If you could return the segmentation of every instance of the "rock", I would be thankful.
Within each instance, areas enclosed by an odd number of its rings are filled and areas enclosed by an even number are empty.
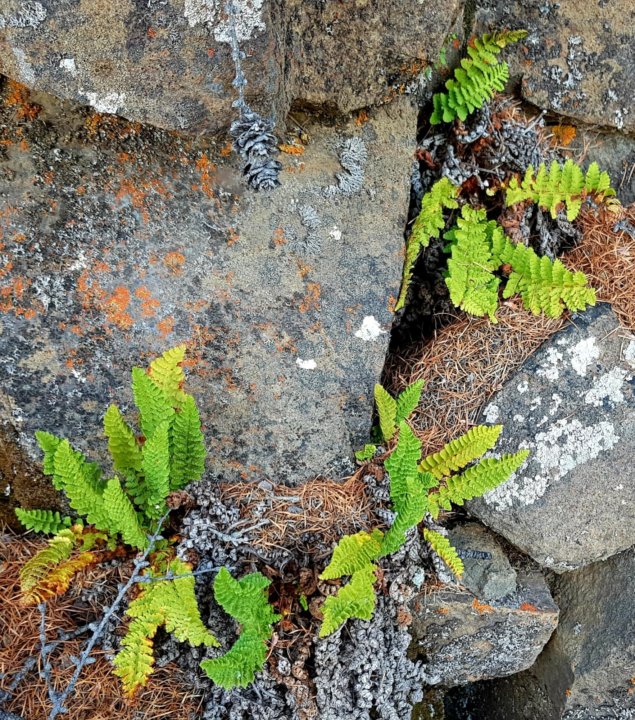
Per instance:
[[[416,110],[403,100],[372,113],[365,125],[308,123],[311,141],[302,155],[283,155],[283,186],[271,194],[246,192],[238,169],[225,158],[226,147],[213,141],[187,141],[175,135],[68,108],[46,96],[33,96],[26,104],[0,105],[3,156],[0,162],[4,208],[0,218],[4,247],[0,255],[0,374],[12,411],[0,411],[0,420],[19,430],[20,445],[39,458],[32,434],[39,428],[64,436],[98,459],[105,459],[101,420],[109,402],[116,401],[131,413],[130,369],[184,341],[189,347],[188,386],[201,408],[211,472],[225,480],[252,479],[297,483],[320,474],[336,477],[352,468],[352,450],[367,440],[373,404],[372,390],[382,371],[392,318],[390,307],[401,280],[403,236],[409,199],[409,179],[416,128]],[[339,161],[344,153],[350,172]]]
[[[469,512],[546,567],[563,572],[610,556],[635,544],[635,471],[632,460],[635,449],[635,338],[621,327],[608,305],[600,305],[576,317],[571,324],[553,336],[527,361],[492,399],[480,420],[505,426],[495,452],[513,452],[522,447],[530,448],[531,453],[526,464],[508,481],[483,497],[467,503]]]
[[[635,716],[634,674],[635,664],[635,633],[633,629],[633,598],[635,594],[635,550],[630,550],[601,563],[597,563],[559,577],[555,583],[554,596],[561,610],[558,628],[536,663],[531,669],[508,678],[479,683],[467,688],[454,689],[446,700],[446,720],[463,720],[467,717],[477,717],[481,720],[560,720],[606,720],[610,718],[631,719]]]
[[[467,523],[458,525],[447,532],[451,543],[456,548],[465,568],[461,583],[480,600],[489,601],[496,600],[514,592],[516,588],[516,574],[500,544],[496,540],[492,533],[478,523]]]
[[[477,0],[476,33],[508,27],[528,29],[529,35],[522,43],[508,51],[511,73],[522,77],[521,91],[524,98],[541,107],[589,123],[612,127],[629,132],[635,131],[635,77],[632,71],[635,60],[635,6],[631,0],[601,0],[595,3],[575,2],[550,2],[543,0],[513,0],[503,3],[493,0]]]
[[[0,71],[30,87],[93,106],[99,112],[112,113],[165,128],[211,133],[227,127],[235,115],[234,65],[230,49],[232,27],[229,1],[219,0],[123,0],[113,3],[96,0],[82,0],[80,9],[75,0],[4,0],[0,13]],[[461,0],[447,0],[443,5],[412,0],[359,0],[349,3],[309,3],[297,0],[281,3],[270,0],[232,0],[236,17],[236,36],[245,55],[243,66],[248,83],[247,100],[256,110],[283,126],[289,108],[320,105],[322,110],[345,112],[386,101],[391,98],[435,59],[463,4]]]
[[[414,640],[410,652],[419,654],[424,661],[424,681],[430,685],[454,686],[516,673],[531,666],[553,632],[558,620],[558,610],[541,575],[534,570],[522,569],[518,571],[516,592],[502,600],[484,603],[467,590],[447,588],[417,596],[410,604],[413,617],[411,632]]]

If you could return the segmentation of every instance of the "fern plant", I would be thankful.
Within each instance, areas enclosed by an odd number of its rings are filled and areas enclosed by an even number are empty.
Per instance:
[[[421,523],[427,514],[435,520],[442,509],[449,510],[452,504],[462,505],[467,500],[490,491],[509,478],[524,462],[529,454],[527,450],[497,458],[486,458],[474,465],[469,464],[493,448],[502,430],[502,426],[478,426],[452,441],[439,451],[421,459],[422,444],[406,422],[407,416],[399,417],[397,443],[384,465],[390,479],[390,498],[395,517],[389,529],[384,532],[378,528],[343,537],[334,549],[330,562],[320,576],[323,581],[350,577],[350,581],[326,599],[322,607],[323,617],[320,638],[333,633],[350,618],[368,620],[372,617],[376,601],[374,587],[379,560],[397,551],[406,542],[408,531]],[[424,538],[452,571],[459,575],[462,571],[462,563],[447,539],[435,531],[424,529]],[[399,403],[382,388],[375,396],[381,398],[386,421],[382,427],[395,431],[388,421],[397,421]],[[421,380],[408,388],[399,397],[409,398],[403,407],[417,407],[422,386]]]
[[[494,221],[488,221],[485,209],[475,209],[465,204],[455,227],[445,234],[450,255],[446,280],[452,302],[458,307],[473,315],[480,316],[488,315],[492,322],[496,322],[495,314],[498,304],[498,289],[502,279],[493,273],[500,269],[509,272],[509,278],[503,293],[504,299],[520,293],[524,307],[536,315],[543,312],[550,317],[559,317],[565,309],[578,311],[595,304],[595,294],[583,273],[569,271],[561,261],[538,256],[533,249],[512,243],[505,235],[503,229]]]
[[[473,40],[467,49],[468,57],[461,60],[461,67],[456,69],[453,77],[445,83],[447,92],[433,95],[433,113],[430,119],[432,125],[451,122],[457,117],[464,122],[468,115],[476,110],[493,97],[494,93],[503,90],[509,77],[509,70],[507,64],[498,60],[498,55],[509,44],[518,41],[526,36],[527,32],[523,30],[516,30],[486,34]]]
[[[444,209],[454,209],[458,207],[457,197],[459,188],[452,183],[448,178],[443,177],[432,185],[428,193],[424,194],[421,203],[421,209],[414,223],[406,244],[405,257],[402,281],[399,297],[395,306],[395,312],[404,307],[415,263],[422,249],[428,246],[431,240],[438,237],[445,226]]]
[[[530,164],[521,183],[514,177],[510,180],[506,193],[505,200],[507,207],[530,199],[545,211],[550,212],[552,218],[556,218],[559,211],[562,207],[566,208],[567,219],[572,222],[578,215],[585,198],[591,196],[598,202],[606,201],[609,205],[617,203],[608,173],[601,172],[596,162],[591,163],[586,173],[571,159],[567,159],[562,166],[555,160],[551,163],[549,171],[543,162],[539,167],[537,173]]]

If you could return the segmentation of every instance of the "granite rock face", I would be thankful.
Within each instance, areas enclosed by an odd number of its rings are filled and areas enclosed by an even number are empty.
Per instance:
[[[409,605],[414,619],[410,629],[413,637],[411,651],[421,656],[424,662],[423,677],[426,684],[450,687],[517,673],[531,666],[549,639],[558,622],[558,609],[541,574],[531,569],[518,569],[516,591],[504,598],[490,603],[482,602],[469,591],[450,587],[415,597]]]
[[[528,29],[529,34],[523,43],[509,51],[511,73],[522,77],[521,91],[524,98],[539,106],[582,121],[616,128],[629,132],[635,131],[635,76],[632,69],[635,64],[635,6],[631,0],[601,0],[595,2],[528,0],[514,0],[502,3],[495,0],[477,0],[476,25],[477,32],[507,27]]]
[[[227,127],[236,114],[231,105],[236,96],[232,83],[235,72],[229,45],[233,26],[245,58],[242,65],[248,81],[247,100],[255,109],[281,126],[291,105],[318,105],[341,113],[386,101],[436,57],[463,6],[462,0],[447,0],[443,4],[406,0],[358,0],[349,3],[266,0],[232,0],[234,23],[225,0],[123,0],[113,3],[94,0],[5,0],[0,7],[0,71],[28,86],[89,105],[99,110],[165,128],[210,133]]]
[[[271,195],[246,193],[238,169],[225,157],[227,148],[210,141],[195,141],[64,106],[47,96],[2,104],[2,193],[0,271],[0,372],[5,398],[0,421],[18,432],[20,445],[39,458],[32,434],[39,428],[67,437],[96,458],[105,458],[100,419],[112,400],[131,408],[130,369],[183,341],[189,347],[189,387],[201,408],[211,472],[225,480],[261,478],[296,483],[319,474],[335,477],[351,468],[352,450],[367,439],[372,409],[372,389],[383,367],[392,317],[390,306],[399,286],[417,112],[403,101],[376,111],[365,125],[308,125],[312,139],[302,156],[283,155],[283,186]]]
[[[635,337],[621,328],[609,306],[600,305],[574,318],[569,326],[557,333],[535,353],[492,399],[480,419],[490,423],[504,422],[505,428],[496,452],[512,452],[521,447],[529,448],[531,453],[525,465],[505,483],[483,497],[467,503],[470,512],[544,566],[560,572],[573,569],[615,554],[635,543],[635,468],[632,461],[635,448]]]
[[[609,559],[559,577],[554,588],[554,597],[562,611],[556,632],[534,666],[525,672],[508,678],[479,683],[469,688],[457,688],[447,699],[447,720],[462,720],[467,717],[477,717],[481,720],[521,720],[538,718],[544,720],[603,720],[614,718],[629,720],[635,717],[635,702],[633,682],[635,675],[635,632],[633,628],[633,598],[635,594],[635,551],[630,550]]]

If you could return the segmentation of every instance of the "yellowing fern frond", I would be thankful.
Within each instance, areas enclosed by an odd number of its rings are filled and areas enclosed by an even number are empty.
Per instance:
[[[177,490],[189,483],[199,480],[204,470],[205,464],[205,449],[199,414],[193,397],[186,394],[182,401],[180,411],[176,414],[172,424],[171,448],[172,454],[170,476],[170,490]]]
[[[376,566],[370,565],[357,570],[352,576],[350,582],[341,588],[336,595],[327,597],[322,607],[323,621],[319,634],[320,637],[326,637],[335,631],[350,618],[356,618],[364,620],[371,620],[374,611],[376,602],[374,588]]]
[[[444,210],[458,208],[457,196],[459,188],[453,184],[448,178],[443,177],[432,185],[430,189],[423,197],[421,203],[421,210],[414,223],[406,244],[406,250],[401,288],[399,297],[395,306],[395,312],[404,307],[406,301],[408,288],[411,281],[415,263],[422,249],[428,246],[432,238],[438,238],[445,225]]]
[[[375,529],[372,533],[362,532],[342,537],[333,552],[330,562],[320,576],[322,580],[334,579],[348,575],[352,575],[358,570],[371,564],[379,557],[383,535],[382,531]]]
[[[186,350],[186,345],[181,345],[168,350],[150,364],[150,376],[155,383],[163,392],[170,403],[178,408],[184,402],[187,396],[182,388],[185,382],[185,376],[181,364],[183,362]]]
[[[48,545],[27,561],[20,570],[20,584],[23,592],[30,590],[39,583],[60,563],[69,558],[76,544],[76,538],[73,532],[69,529],[60,531],[57,535],[49,540]]]
[[[147,547],[148,541],[146,532],[141,525],[136,512],[129,498],[123,491],[119,480],[116,476],[107,482],[103,495],[104,506],[109,518],[112,533],[119,533],[127,544],[140,549]]]
[[[49,534],[56,534],[65,528],[69,528],[72,524],[71,518],[67,516],[62,517],[59,512],[54,512],[49,510],[37,509],[26,510],[21,508],[16,508],[15,511],[17,517],[23,526],[28,530],[32,530],[36,532],[43,532]]]
[[[522,450],[516,453],[504,455],[500,458],[486,458],[476,465],[469,468],[459,475],[448,478],[445,484],[440,486],[438,493],[430,494],[429,499],[431,516],[437,517],[441,508],[450,511],[453,504],[463,505],[464,501],[485,494],[504,482],[524,463],[529,454],[529,450]]]
[[[447,93],[436,93],[433,97],[434,111],[429,121],[432,125],[452,121],[458,117],[464,122],[468,115],[484,105],[487,101],[491,99],[496,91],[502,91],[509,77],[509,71],[506,63],[498,61],[497,56],[504,47],[525,37],[527,33],[521,30],[482,35],[484,36],[474,39],[468,49],[469,58],[464,58],[461,62],[461,67],[455,70],[454,77],[445,83]]]
[[[455,549],[451,544],[448,538],[438,532],[425,528],[423,529],[424,538],[429,544],[431,548],[451,570],[455,576],[460,578],[464,572],[464,566]]]
[[[549,317],[559,317],[565,308],[572,311],[579,311],[596,302],[595,290],[589,286],[585,273],[569,271],[559,259],[552,261],[547,256],[539,257],[533,249],[520,244],[515,245],[507,241],[500,255],[502,262],[510,265],[512,270],[503,294],[504,299],[510,297],[517,293],[521,296],[524,307],[536,315],[543,312]]]
[[[572,221],[578,216],[584,198],[588,195],[593,195],[600,201],[615,195],[615,190],[611,187],[609,174],[600,171],[597,163],[592,163],[587,171],[586,176],[578,165],[568,158],[562,166],[556,161],[552,161],[549,171],[543,162],[536,173],[533,167],[529,166],[521,183],[515,178],[511,179],[506,194],[506,202],[507,206],[530,199],[549,212],[554,219],[562,207],[566,208],[567,220]]]
[[[171,422],[175,413],[174,408],[164,392],[144,370],[135,367],[132,371],[132,388],[135,401],[140,413],[141,428],[146,439],[151,437],[158,426],[165,422]]]
[[[493,426],[475,426],[466,433],[447,444],[439,451],[426,457],[419,466],[420,470],[430,472],[438,479],[442,478],[462,469],[489,450],[493,448],[502,430],[502,424]]]
[[[64,594],[68,589],[75,575],[81,570],[94,565],[98,562],[98,557],[94,552],[86,551],[62,561],[35,585],[24,592],[22,598],[22,604],[27,605],[34,605],[44,601]]]

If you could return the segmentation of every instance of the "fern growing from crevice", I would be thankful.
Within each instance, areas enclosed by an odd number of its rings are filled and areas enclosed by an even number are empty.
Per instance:
[[[509,44],[518,41],[526,36],[527,32],[523,30],[517,30],[485,34],[479,38],[474,38],[467,48],[468,56],[461,61],[461,67],[455,70],[454,77],[445,83],[447,92],[433,95],[433,113],[430,119],[432,125],[450,122],[457,118],[464,122],[468,115],[481,107],[492,98],[495,92],[503,90],[509,77],[509,70],[507,64],[498,60],[498,55]]]
[[[520,184],[515,176],[510,181],[506,191],[505,202],[508,207],[517,203],[530,200],[546,211],[550,212],[552,218],[556,218],[560,209],[565,208],[567,220],[572,221],[578,216],[584,199],[590,196],[599,202],[606,201],[610,204],[616,204],[615,191],[612,187],[608,173],[601,172],[596,162],[591,163],[586,173],[571,159],[567,159],[562,166],[554,159],[548,170],[544,162],[540,165],[537,172],[529,165]]]
[[[464,566],[462,561],[447,537],[438,532],[424,527],[423,533],[424,539],[430,546],[433,552],[437,554],[450,570],[460,579],[464,571]]]

